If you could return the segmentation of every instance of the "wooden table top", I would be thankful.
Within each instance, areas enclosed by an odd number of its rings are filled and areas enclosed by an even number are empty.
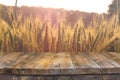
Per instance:
[[[25,53],[19,52],[15,53],[15,52],[13,53],[0,53],[0,74],[3,75],[73,75],[77,74],[75,75],[83,74],[81,75],[88,74],[120,74],[120,53],[115,53],[111,52],[107,53],[66,53],[68,52],[64,53]]]

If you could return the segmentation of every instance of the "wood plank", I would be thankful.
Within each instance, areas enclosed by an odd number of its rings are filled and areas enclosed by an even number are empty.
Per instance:
[[[69,75],[63,76],[27,76],[13,75],[0,75],[0,80],[120,80],[120,75],[81,75],[67,76]]]
[[[51,74],[61,75],[68,74],[74,74],[74,68],[70,57],[69,53],[56,53],[50,64],[49,68],[47,69],[51,69]]]
[[[111,62],[111,65],[112,63],[115,67],[116,65],[116,69],[118,67],[119,69],[120,65],[120,57],[119,59],[120,56],[115,55],[117,54],[111,53],[103,53],[101,54],[108,58]]]
[[[51,59],[53,59],[54,55],[53,53],[44,53],[36,55],[36,57],[35,57],[30,61],[24,65],[16,68],[20,69],[19,68],[21,69],[17,72],[20,72],[17,74],[23,74],[27,75],[25,74],[36,75],[49,75],[48,70],[49,64],[50,66]]]
[[[120,59],[120,53],[112,52],[108,52],[108,54],[110,54],[119,59]]]
[[[88,53],[90,54],[82,53],[47,53],[42,53],[38,54],[32,53],[33,54],[25,53],[8,53],[4,55],[2,54],[0,54],[0,56],[3,56],[0,59],[0,74],[4,74],[9,75],[7,74],[13,75],[11,74],[22,75],[53,75],[55,76],[60,75],[58,76],[65,75],[88,75],[93,74],[98,75],[103,74],[101,75],[108,74],[120,74],[120,58],[119,54],[115,53],[98,53],[100,54],[94,53]],[[29,79],[32,79],[30,76]],[[63,77],[58,77],[61,78]],[[52,79],[54,78],[49,78]],[[58,79],[57,77],[56,79]]]
[[[92,60],[93,59],[88,58],[84,55],[81,53],[72,53],[70,54],[71,58],[71,59],[74,65],[75,70],[75,74],[100,74],[101,72],[100,68],[102,68],[97,64]]]
[[[66,57],[65,55],[64,57],[65,54],[64,54],[61,56],[62,60],[60,62],[60,69],[62,74],[74,74],[74,66],[72,62],[71,57],[69,53],[66,53]]]
[[[15,60],[24,54],[25,53],[11,53],[9,54],[10,53],[7,54],[1,58],[0,59],[0,74],[4,74],[12,72],[10,70],[8,71],[9,70],[6,71],[5,67],[13,62],[15,61],[13,60]]]
[[[11,54],[7,54],[1,58],[0,59],[0,68],[4,68],[6,66],[10,64],[17,58],[23,55],[23,53],[9,53]]]
[[[89,54],[92,59],[96,62],[103,68],[114,68],[115,67],[112,63],[111,65],[111,61],[110,63],[109,60],[104,56],[99,53],[91,53]]]
[[[102,53],[103,55],[107,57],[111,60],[116,61],[111,63],[114,65],[114,64],[118,64],[118,66],[116,66],[115,71],[116,69],[115,73],[120,73],[120,58],[118,58],[119,56],[117,58],[116,54],[112,53]]]
[[[86,64],[92,67],[95,68],[97,67],[97,68],[101,68],[100,65],[98,64],[94,60],[92,60],[92,58],[89,57],[86,53],[79,53],[85,56],[84,57],[86,57],[88,61],[85,61]],[[89,61],[89,62],[88,62]]]
[[[15,59],[17,60],[15,60],[10,64],[4,67],[7,68],[16,68],[20,69],[20,67],[23,68],[21,66],[25,65],[26,63],[30,61],[34,58],[36,54],[25,54],[23,55],[20,57]]]
[[[107,74],[114,73],[119,73],[115,70],[117,70],[116,67],[117,66],[119,66],[119,64],[112,60],[106,57],[100,53],[90,53],[89,56],[97,63],[101,66],[102,70],[102,74],[106,74],[107,72]]]

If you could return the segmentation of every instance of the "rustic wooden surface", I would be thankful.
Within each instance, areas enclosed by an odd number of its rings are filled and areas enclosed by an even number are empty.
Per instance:
[[[58,80],[57,78],[60,78],[59,80],[64,80],[64,79],[60,79],[65,77],[66,77],[65,80],[80,80],[79,79],[83,80],[88,78],[90,80],[95,80],[97,76],[97,80],[102,80],[100,79],[107,80],[120,80],[120,53],[116,53],[110,52],[108,53],[0,53],[0,76],[0,80],[2,80],[3,76],[7,79],[8,78],[9,78],[8,80],[11,78],[37,78],[35,79],[29,79],[32,80]],[[30,80],[28,79],[22,79],[25,80]],[[43,77],[44,76],[45,76],[44,79],[42,79]],[[13,80],[18,80],[16,79],[15,79]],[[33,77],[30,76],[35,76]],[[54,77],[51,76],[56,76]],[[112,78],[110,79],[107,78]],[[10,76],[11,75],[13,76]],[[16,76],[18,77],[15,77]],[[36,76],[38,77],[35,77]],[[75,77],[72,77],[73,76]],[[52,79],[49,79],[50,78]]]
[[[1,77],[0,75],[0,80],[120,80],[120,75],[81,75],[67,76],[20,76],[12,75],[14,76],[8,75],[2,75]]]

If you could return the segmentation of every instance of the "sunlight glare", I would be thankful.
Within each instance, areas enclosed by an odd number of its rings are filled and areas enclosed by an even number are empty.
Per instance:
[[[111,4],[112,0],[103,0],[105,1],[101,0],[28,0],[30,1],[26,0],[18,0],[18,6],[24,6],[22,5],[31,6],[41,6],[46,8],[50,7],[51,8],[64,8],[68,10],[77,10],[89,12],[96,12],[101,13],[105,12],[105,14],[108,10],[108,5]],[[1,3],[7,5],[13,5],[14,7],[15,1],[16,0],[0,0],[0,5]]]

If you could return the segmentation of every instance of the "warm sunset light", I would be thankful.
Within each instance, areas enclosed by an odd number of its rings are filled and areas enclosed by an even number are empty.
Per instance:
[[[18,6],[24,6],[22,5],[31,6],[40,6],[44,7],[59,8],[64,8],[68,10],[77,10],[89,12],[93,12],[104,13],[104,12],[106,13],[108,9],[108,5],[111,4],[112,0],[28,0],[30,1],[26,0],[18,0]],[[15,5],[15,0],[0,0],[0,4],[11,5]]]
[[[120,0],[0,0],[0,80],[120,80]]]

